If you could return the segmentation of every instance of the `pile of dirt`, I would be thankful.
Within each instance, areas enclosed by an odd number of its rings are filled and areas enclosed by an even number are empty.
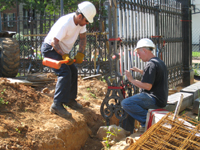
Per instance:
[[[35,88],[30,86],[26,86],[22,84],[11,83],[5,78],[0,78],[0,150],[9,149],[24,149],[28,150],[41,149],[54,149],[81,150],[101,149],[103,146],[101,142],[96,137],[96,133],[100,126],[105,125],[105,122],[100,113],[100,106],[107,92],[107,84],[104,82],[94,78],[92,79],[84,80],[79,76],[78,87],[78,95],[77,100],[84,106],[82,110],[78,111],[73,110],[67,107],[66,108],[72,115],[72,119],[68,119],[68,120],[54,114],[50,113],[49,109],[53,101],[53,97],[56,81],[48,84]]]
[[[100,112],[100,107],[102,102],[105,97],[107,90],[107,83],[95,78],[84,80],[80,77],[78,79],[78,92],[77,101],[84,106],[82,110],[77,111],[66,107],[66,108],[72,115],[72,119],[65,119],[50,112],[49,109],[53,101],[53,96],[55,91],[56,77],[52,74],[47,74],[46,77],[51,78],[53,82],[49,83],[45,83],[41,86],[33,87],[21,84],[11,83],[5,78],[0,78],[0,150],[12,149],[19,150],[52,150],[56,149],[63,150],[101,150],[103,147],[102,141],[95,136],[100,126],[105,126],[106,123]],[[110,124],[114,124],[118,125],[118,119],[112,118]],[[176,92],[177,92],[184,87],[177,87]]]

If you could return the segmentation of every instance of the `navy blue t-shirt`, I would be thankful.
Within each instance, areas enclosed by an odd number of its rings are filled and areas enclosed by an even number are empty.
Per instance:
[[[156,98],[156,105],[160,107],[165,107],[167,103],[168,93],[168,73],[167,68],[164,62],[157,57],[154,57],[148,61],[144,69],[142,78],[141,82],[152,84],[152,87],[150,91],[142,89],[142,92],[145,92]]]

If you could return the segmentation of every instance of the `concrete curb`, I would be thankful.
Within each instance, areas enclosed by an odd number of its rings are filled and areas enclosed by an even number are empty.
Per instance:
[[[164,109],[168,110],[169,111],[175,111],[176,106],[178,101],[180,101],[181,94],[183,94],[183,101],[181,106],[180,111],[182,111],[188,107],[192,106],[195,100],[200,97],[200,82],[197,82],[184,88],[179,92],[173,94],[168,96],[168,100],[167,105]]]

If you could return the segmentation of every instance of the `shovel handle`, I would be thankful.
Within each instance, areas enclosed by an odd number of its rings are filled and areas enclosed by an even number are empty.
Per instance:
[[[68,63],[70,61],[68,60],[63,60],[59,61],[61,64]],[[75,61],[77,60],[73,59],[74,62],[77,62]]]
[[[60,69],[61,65],[65,63],[68,63],[70,61],[66,60],[60,60],[60,61],[49,58],[44,58],[42,64],[49,67],[57,69]],[[74,63],[76,61],[74,58]]]

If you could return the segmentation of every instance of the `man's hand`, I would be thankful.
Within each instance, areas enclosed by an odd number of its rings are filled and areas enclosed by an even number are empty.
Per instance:
[[[77,52],[77,55],[73,58],[76,59],[76,63],[78,63],[79,64],[83,62],[84,54],[80,52]]]
[[[131,74],[127,69],[125,72],[125,74],[130,82],[132,82],[134,80]]]
[[[72,61],[74,60],[69,57],[69,54],[65,54],[62,56],[63,60],[66,60],[70,62],[66,63],[68,65],[72,65],[74,61]]]
[[[143,74],[143,71],[140,69],[136,67],[131,68],[129,69],[136,72],[140,72],[138,73]]]
[[[125,72],[125,74],[130,82],[134,85],[140,88],[147,90],[151,90],[152,86],[152,84],[146,83],[144,83],[135,79],[134,80],[131,74],[127,69]]]

